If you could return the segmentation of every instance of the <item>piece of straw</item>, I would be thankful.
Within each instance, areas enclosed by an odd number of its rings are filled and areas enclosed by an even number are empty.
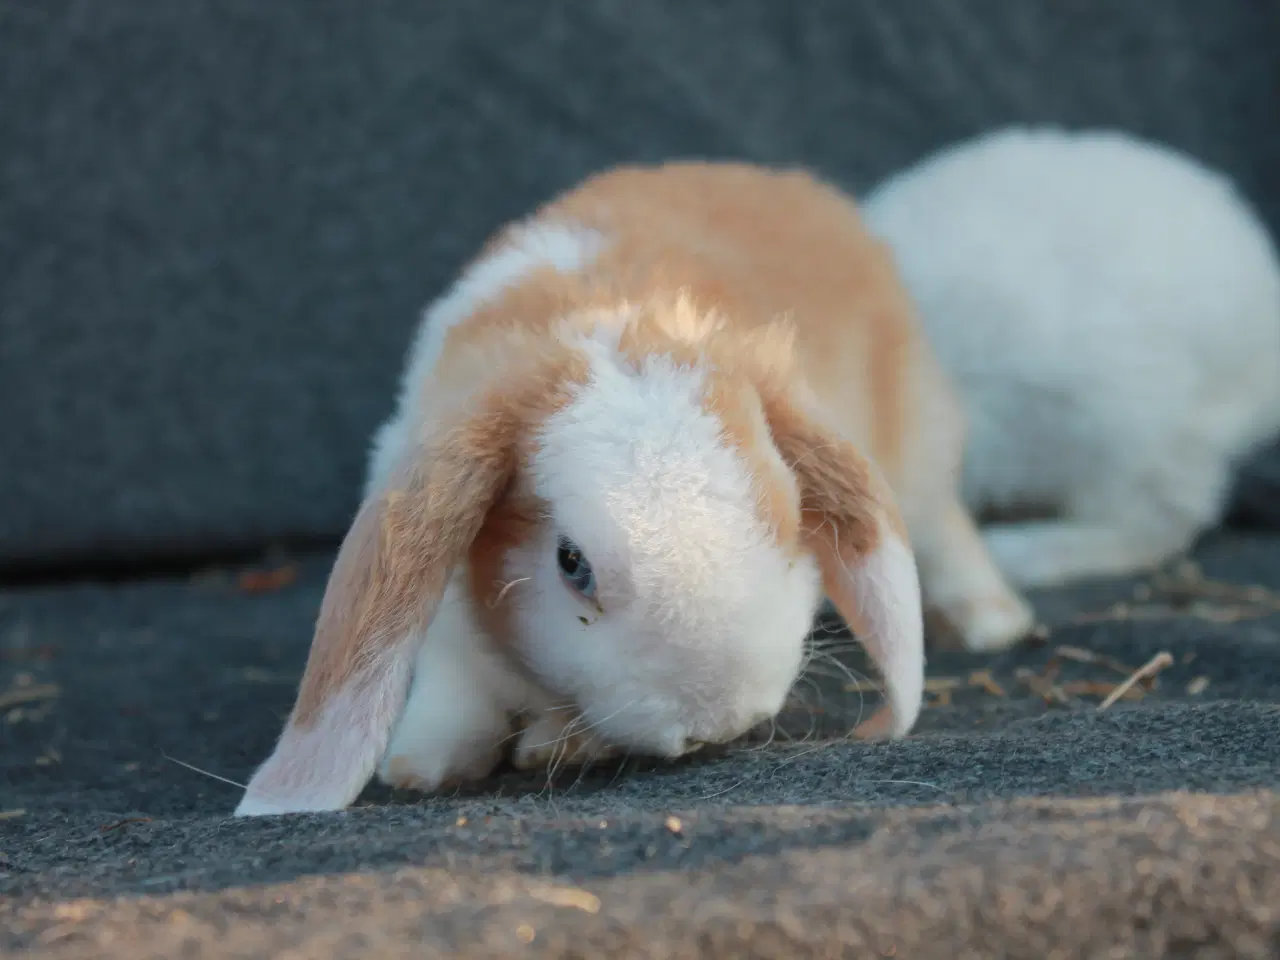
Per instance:
[[[1145,664],[1137,669],[1110,694],[1097,708],[1099,712],[1107,710],[1138,682],[1146,678],[1154,676],[1164,669],[1172,665],[1174,661],[1172,655],[1166,651],[1161,651]]]

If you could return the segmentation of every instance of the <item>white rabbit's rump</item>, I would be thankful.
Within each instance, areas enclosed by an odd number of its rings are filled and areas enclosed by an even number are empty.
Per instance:
[[[1081,576],[1127,573],[1157,562],[1182,548],[1219,517],[1236,460],[1280,429],[1280,268],[1267,231],[1226,178],[1165,147],[1117,133],[1008,129],[955,146],[884,182],[865,199],[864,216],[869,227],[891,244],[935,350],[964,397],[970,424],[962,481],[964,499],[975,512],[1044,511],[1053,519],[990,526],[983,533],[1004,572],[1023,585],[1054,583]]]

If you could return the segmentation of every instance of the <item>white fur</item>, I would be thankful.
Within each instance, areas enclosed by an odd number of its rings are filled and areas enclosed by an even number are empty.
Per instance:
[[[914,726],[922,706],[925,662],[924,651],[922,606],[915,563],[911,550],[896,536],[885,529],[878,547],[860,561],[851,574],[852,585],[868,642],[874,643],[883,637],[887,642],[877,644],[883,649],[882,666],[894,721],[893,736],[904,736]]]
[[[392,785],[433,791],[452,781],[479,779],[487,775],[499,760],[499,747],[508,733],[511,714],[540,705],[543,701],[497,652],[490,637],[475,623],[465,587],[460,576],[451,581],[417,654],[409,697],[394,730],[388,750],[377,772],[380,779]]]
[[[431,791],[450,781],[481,777],[492,768],[512,714],[526,711],[535,717],[517,745],[516,761],[524,766],[552,757],[560,737],[575,729],[586,736],[585,750],[596,758],[619,748],[666,756],[680,756],[698,743],[731,739],[780,709],[800,669],[804,644],[822,591],[813,558],[787,559],[755,512],[757,495],[746,466],[721,435],[722,425],[701,407],[702,372],[660,358],[646,363],[639,374],[627,369],[616,349],[620,311],[613,325],[603,321],[595,336],[578,341],[591,363],[592,377],[575,399],[545,425],[541,454],[532,465],[535,492],[555,510],[553,526],[541,540],[517,548],[508,560],[519,652],[542,686],[532,687],[507,666],[470,613],[465,592],[452,583],[418,655],[410,696],[378,775],[387,782]],[[555,560],[559,534],[570,536],[582,549],[597,576],[599,609],[571,591],[561,580]],[[573,721],[552,703],[573,702]]]
[[[581,343],[591,363],[591,380],[574,400],[547,423],[532,469],[537,492],[552,506],[554,522],[544,541],[526,545],[511,558],[514,569],[533,572],[532,581],[519,585],[520,599],[537,613],[521,619],[520,645],[541,682],[579,705],[586,727],[608,744],[659,755],[679,756],[693,743],[729,740],[780,709],[800,667],[804,643],[822,592],[814,559],[788,560],[756,513],[756,494],[746,465],[721,435],[722,424],[701,407],[702,372],[657,357],[644,363],[639,374],[627,369],[603,330],[601,338]],[[555,537],[562,532],[577,542],[596,573],[601,611],[565,587],[554,564]]]
[[[1033,509],[1054,514],[1055,520],[994,525],[983,533],[995,562],[1023,587],[1137,570],[1179,550],[1219,518],[1236,459],[1280,430],[1280,265],[1265,229],[1226,179],[1170,149],[1111,132],[1068,133],[1046,130],[1006,130],[955,146],[886,181],[865,199],[867,225],[890,243],[942,365],[960,386],[971,422],[963,473],[963,497],[974,511]]]
[[[376,736],[371,736],[361,718],[367,717],[375,729],[382,727],[389,708],[401,699],[391,691],[407,683],[409,670],[401,668],[393,652],[390,666],[377,693],[341,689],[330,696],[313,725],[305,731],[289,726],[284,731],[280,745],[256,775],[233,813],[237,816],[255,816],[342,809],[355,800],[377,764],[383,745]],[[261,780],[263,769],[270,769],[271,776]]]

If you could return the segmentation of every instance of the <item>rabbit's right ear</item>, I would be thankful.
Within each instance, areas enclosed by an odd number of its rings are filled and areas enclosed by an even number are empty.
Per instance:
[[[295,705],[272,754],[253,775],[235,815],[253,815],[341,809],[349,805],[366,785],[388,744],[390,732],[406,700],[414,659],[455,567],[465,558],[487,515],[512,478],[526,419],[506,386],[503,396],[428,440],[401,463],[393,482],[362,505],[339,551],[325,592]]]
[[[799,486],[805,538],[820,562],[826,594],[862,643],[882,676],[886,693],[886,706],[859,726],[857,734],[865,738],[902,737],[912,729],[922,707],[925,664],[922,598],[914,555],[892,491],[871,462],[861,455],[854,445],[822,425],[783,390],[777,390],[766,399],[769,422],[779,452],[794,471]]]

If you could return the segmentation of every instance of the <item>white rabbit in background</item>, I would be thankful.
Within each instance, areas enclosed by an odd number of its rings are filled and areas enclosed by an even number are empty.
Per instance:
[[[932,345],[962,395],[969,422],[961,492],[970,511],[998,520],[983,526],[984,539],[999,568],[1019,587],[1055,585],[1077,578],[1138,573],[1177,554],[1220,519],[1238,461],[1280,430],[1280,266],[1268,232],[1227,178],[1176,151],[1117,132],[1008,128],[952,146],[879,184],[863,201],[864,221],[891,246]]]

